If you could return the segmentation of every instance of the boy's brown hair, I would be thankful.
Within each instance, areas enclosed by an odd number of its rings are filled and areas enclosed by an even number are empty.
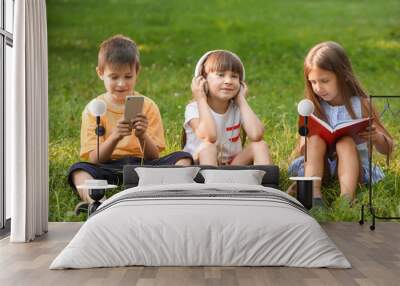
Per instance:
[[[101,43],[98,55],[98,68],[102,73],[106,65],[116,66],[116,67],[129,64],[131,67],[135,67],[136,73],[139,71],[140,65],[139,52],[136,44],[133,40],[128,37],[119,34],[111,37],[107,39]]]

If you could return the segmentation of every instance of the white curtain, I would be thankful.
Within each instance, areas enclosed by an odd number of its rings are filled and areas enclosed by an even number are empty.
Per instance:
[[[15,4],[14,33],[14,47],[13,94],[6,98],[6,187],[11,189],[11,231],[10,242],[28,242],[48,231],[48,75],[46,7],[45,0],[17,0]]]

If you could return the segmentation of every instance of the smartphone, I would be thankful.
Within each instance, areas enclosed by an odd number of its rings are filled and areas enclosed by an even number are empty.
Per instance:
[[[124,119],[130,122],[130,125],[132,122],[139,113],[143,113],[142,112],[144,101],[144,97],[142,96],[127,96],[125,102],[125,106]]]

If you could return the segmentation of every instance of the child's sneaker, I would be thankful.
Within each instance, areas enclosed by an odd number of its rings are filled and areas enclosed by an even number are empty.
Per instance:
[[[79,216],[81,212],[87,213],[88,211],[88,205],[90,205],[86,202],[80,201],[82,202],[80,202],[75,206],[75,210],[74,211],[77,216]]]

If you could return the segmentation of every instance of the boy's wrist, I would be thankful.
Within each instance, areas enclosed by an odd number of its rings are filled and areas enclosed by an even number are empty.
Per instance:
[[[145,137],[147,137],[146,132],[144,132],[135,136],[139,139],[139,140],[144,141],[148,138]]]
[[[115,132],[116,133],[113,133],[110,137],[113,142],[118,142],[124,137],[119,134]]]

